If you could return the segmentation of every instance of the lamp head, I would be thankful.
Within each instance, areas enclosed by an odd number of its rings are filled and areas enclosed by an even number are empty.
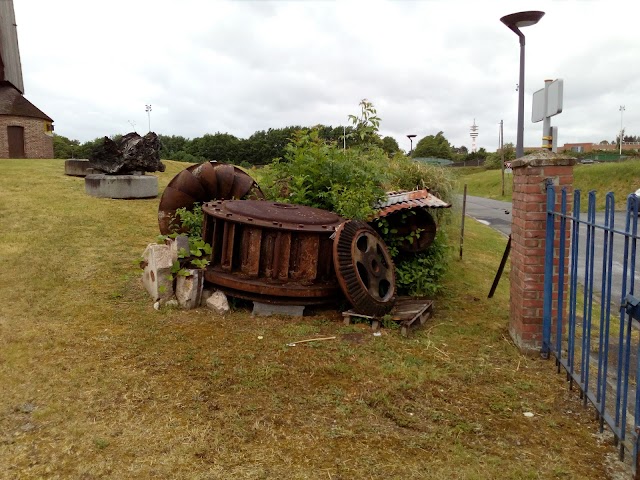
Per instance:
[[[519,12],[503,16],[500,20],[510,29],[520,36],[522,34],[519,30],[520,28],[535,25],[545,14],[545,12],[539,11],[526,11],[524,12]]]

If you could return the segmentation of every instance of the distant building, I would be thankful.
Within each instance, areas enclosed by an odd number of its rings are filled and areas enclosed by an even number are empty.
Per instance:
[[[15,15],[13,5],[13,0],[0,1],[0,158],[53,158],[53,120],[30,102],[23,95],[24,89],[18,43]]]
[[[574,152],[576,153],[591,152],[595,150],[606,151],[614,151],[616,152],[620,150],[620,146],[614,143],[612,144],[583,143],[565,143],[563,147],[558,148],[558,152]],[[640,143],[622,143],[622,150],[636,150],[640,149]]]

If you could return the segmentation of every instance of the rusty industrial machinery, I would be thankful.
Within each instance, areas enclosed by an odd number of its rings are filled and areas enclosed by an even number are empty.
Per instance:
[[[393,262],[384,242],[374,229],[365,223],[358,221],[347,221],[337,229],[333,250],[333,255],[335,270],[341,287],[346,296],[357,312],[372,316],[382,316],[389,312],[395,303],[395,274]]]
[[[415,253],[425,251],[434,241],[437,229],[435,221],[429,210],[433,209],[450,208],[451,205],[438,198],[427,190],[423,190],[392,192],[387,192],[387,199],[377,205],[375,219],[381,218],[385,219],[389,230],[394,230],[399,238],[403,239],[397,248],[406,253]],[[374,228],[379,228],[374,220],[371,224]]]
[[[172,233],[172,225],[177,209],[182,208],[192,209],[195,203],[201,204],[215,200],[246,199],[263,199],[264,195],[252,177],[239,168],[232,165],[212,161],[191,166],[182,171],[173,178],[166,187],[159,204],[158,217],[159,227],[162,234]]]
[[[212,245],[212,254],[205,275],[206,280],[232,296],[267,303],[303,305],[327,303],[340,295],[340,288],[334,271],[332,235],[344,219],[331,212],[305,206],[253,200],[219,200],[203,204],[204,219],[203,238]]]

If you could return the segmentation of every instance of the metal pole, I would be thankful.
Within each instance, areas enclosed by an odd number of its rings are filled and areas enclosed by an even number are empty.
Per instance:
[[[543,126],[542,145],[544,149],[551,151],[552,149],[552,139],[550,118],[548,115],[547,107],[548,105],[548,92],[549,86],[552,82],[552,80],[547,79],[545,80],[544,95],[544,107]]]
[[[504,159],[504,155],[503,132],[503,119],[500,123],[499,138],[499,144],[501,155],[501,170],[502,184],[502,188],[501,193],[504,198],[505,194],[505,184]]]
[[[492,298],[498,285],[499,281],[501,277],[509,255],[511,247],[511,235],[509,235],[507,244],[500,264],[489,293],[487,298]]]
[[[623,132],[623,113],[625,110],[625,106],[621,105],[619,111],[620,109],[621,117],[620,131],[619,144],[619,154],[621,157],[622,152]]]
[[[518,31],[518,34],[520,42],[520,61],[519,84],[518,118],[517,123],[517,133],[516,154],[516,158],[521,158],[524,154],[523,144],[524,122],[524,101],[525,79],[524,75],[525,71],[525,37],[522,33]]]
[[[145,109],[148,115],[148,129],[149,133],[151,131],[150,124],[150,113],[152,109],[152,107],[149,103],[148,105],[145,105]]]
[[[460,245],[460,260],[462,259],[463,253],[464,228],[466,209],[467,188],[467,184],[465,184],[464,187],[463,197],[462,216],[461,224]]]

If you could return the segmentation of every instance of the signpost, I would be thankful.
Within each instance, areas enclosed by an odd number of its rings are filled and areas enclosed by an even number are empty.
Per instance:
[[[532,116],[532,123],[543,121],[542,147],[553,152],[557,152],[557,127],[551,127],[550,121],[550,117],[561,113],[563,109],[563,79],[558,79],[554,80],[545,80],[545,87],[537,91],[533,94]]]

